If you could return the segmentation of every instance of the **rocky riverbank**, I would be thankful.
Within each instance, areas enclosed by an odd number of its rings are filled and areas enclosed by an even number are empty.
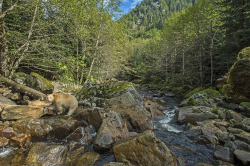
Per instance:
[[[248,107],[233,103],[229,103],[224,95],[214,89],[202,89],[191,91],[181,103],[174,93],[164,93],[155,91],[138,93],[133,84],[125,82],[110,81],[100,84],[90,82],[75,94],[80,105],[71,117],[63,115],[55,115],[51,109],[45,109],[48,105],[47,101],[36,100],[22,93],[16,92],[11,88],[1,85],[0,108],[1,119],[0,124],[0,165],[70,165],[176,165],[230,165],[249,165],[250,143],[250,118],[248,118]]]

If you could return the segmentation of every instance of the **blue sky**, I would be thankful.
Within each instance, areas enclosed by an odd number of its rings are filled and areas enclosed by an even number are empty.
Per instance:
[[[121,0],[122,2],[121,6],[119,7],[123,12],[121,13],[126,14],[131,10],[136,7],[136,5],[140,4],[142,1],[143,0]]]

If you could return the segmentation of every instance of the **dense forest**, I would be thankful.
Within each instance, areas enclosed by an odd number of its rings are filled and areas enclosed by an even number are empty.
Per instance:
[[[215,80],[226,74],[235,60],[238,53],[241,49],[250,45],[250,2],[246,0],[180,0],[145,0],[128,14],[119,19],[115,19],[121,2],[116,0],[104,1],[90,0],[86,1],[76,0],[69,1],[59,0],[32,0],[28,1],[22,0],[0,0],[0,61],[1,65],[0,74],[10,78],[20,71],[27,73],[34,71],[50,79],[75,82],[81,84],[89,80],[101,81],[112,78],[124,79],[138,83],[165,88],[172,86],[208,86],[214,84]]]

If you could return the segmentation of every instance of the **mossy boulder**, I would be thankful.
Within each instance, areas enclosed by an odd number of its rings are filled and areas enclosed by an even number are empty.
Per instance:
[[[185,95],[185,98],[188,98],[194,94],[199,92],[203,90],[203,88],[199,87],[197,88],[196,88],[193,90],[189,92]]]
[[[244,49],[238,54],[237,61],[234,63],[229,72],[228,81],[227,79],[227,84],[223,86],[223,90],[228,96],[232,96],[236,101],[250,101],[250,47],[248,47]]]
[[[18,72],[14,74],[13,79],[14,81],[20,84],[24,84],[26,79],[29,77],[29,74],[27,74],[22,72]]]
[[[192,94],[191,92],[187,95],[192,95],[186,99],[186,101],[187,105],[198,106],[216,106],[216,102],[221,100],[223,99],[223,95],[218,91],[214,89],[210,88],[200,91],[199,92],[197,88],[195,91],[197,93]]]
[[[143,130],[153,129],[153,123],[151,118],[151,114],[147,111],[142,98],[135,88],[132,83],[117,81],[111,81],[105,83],[97,84],[93,82],[88,82],[76,95],[78,101],[87,100],[94,105],[105,107],[106,110],[111,110],[119,113],[137,129]]]
[[[250,117],[250,102],[242,102],[241,101],[240,106],[243,107],[244,111],[245,114]]]
[[[134,97],[138,97],[135,89],[132,83],[120,81],[109,81],[111,82],[102,83],[98,84],[93,82],[89,82],[83,86],[83,87],[77,94],[77,95],[79,99],[89,99],[93,97],[104,98],[110,99],[115,97],[120,96],[128,91],[129,91],[135,95],[137,95]]]
[[[24,83],[28,86],[42,92],[46,94],[52,93],[54,88],[54,87],[51,81],[48,80],[42,76],[37,73],[33,72],[31,72],[29,76],[26,79]]]

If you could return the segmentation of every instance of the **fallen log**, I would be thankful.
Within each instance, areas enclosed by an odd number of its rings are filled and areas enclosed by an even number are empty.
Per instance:
[[[0,76],[0,83],[5,84],[7,86],[9,86],[16,91],[19,92],[23,93],[35,99],[45,100],[46,98],[46,94],[45,94],[41,92],[31,88],[24,85],[19,84],[7,78]]]

